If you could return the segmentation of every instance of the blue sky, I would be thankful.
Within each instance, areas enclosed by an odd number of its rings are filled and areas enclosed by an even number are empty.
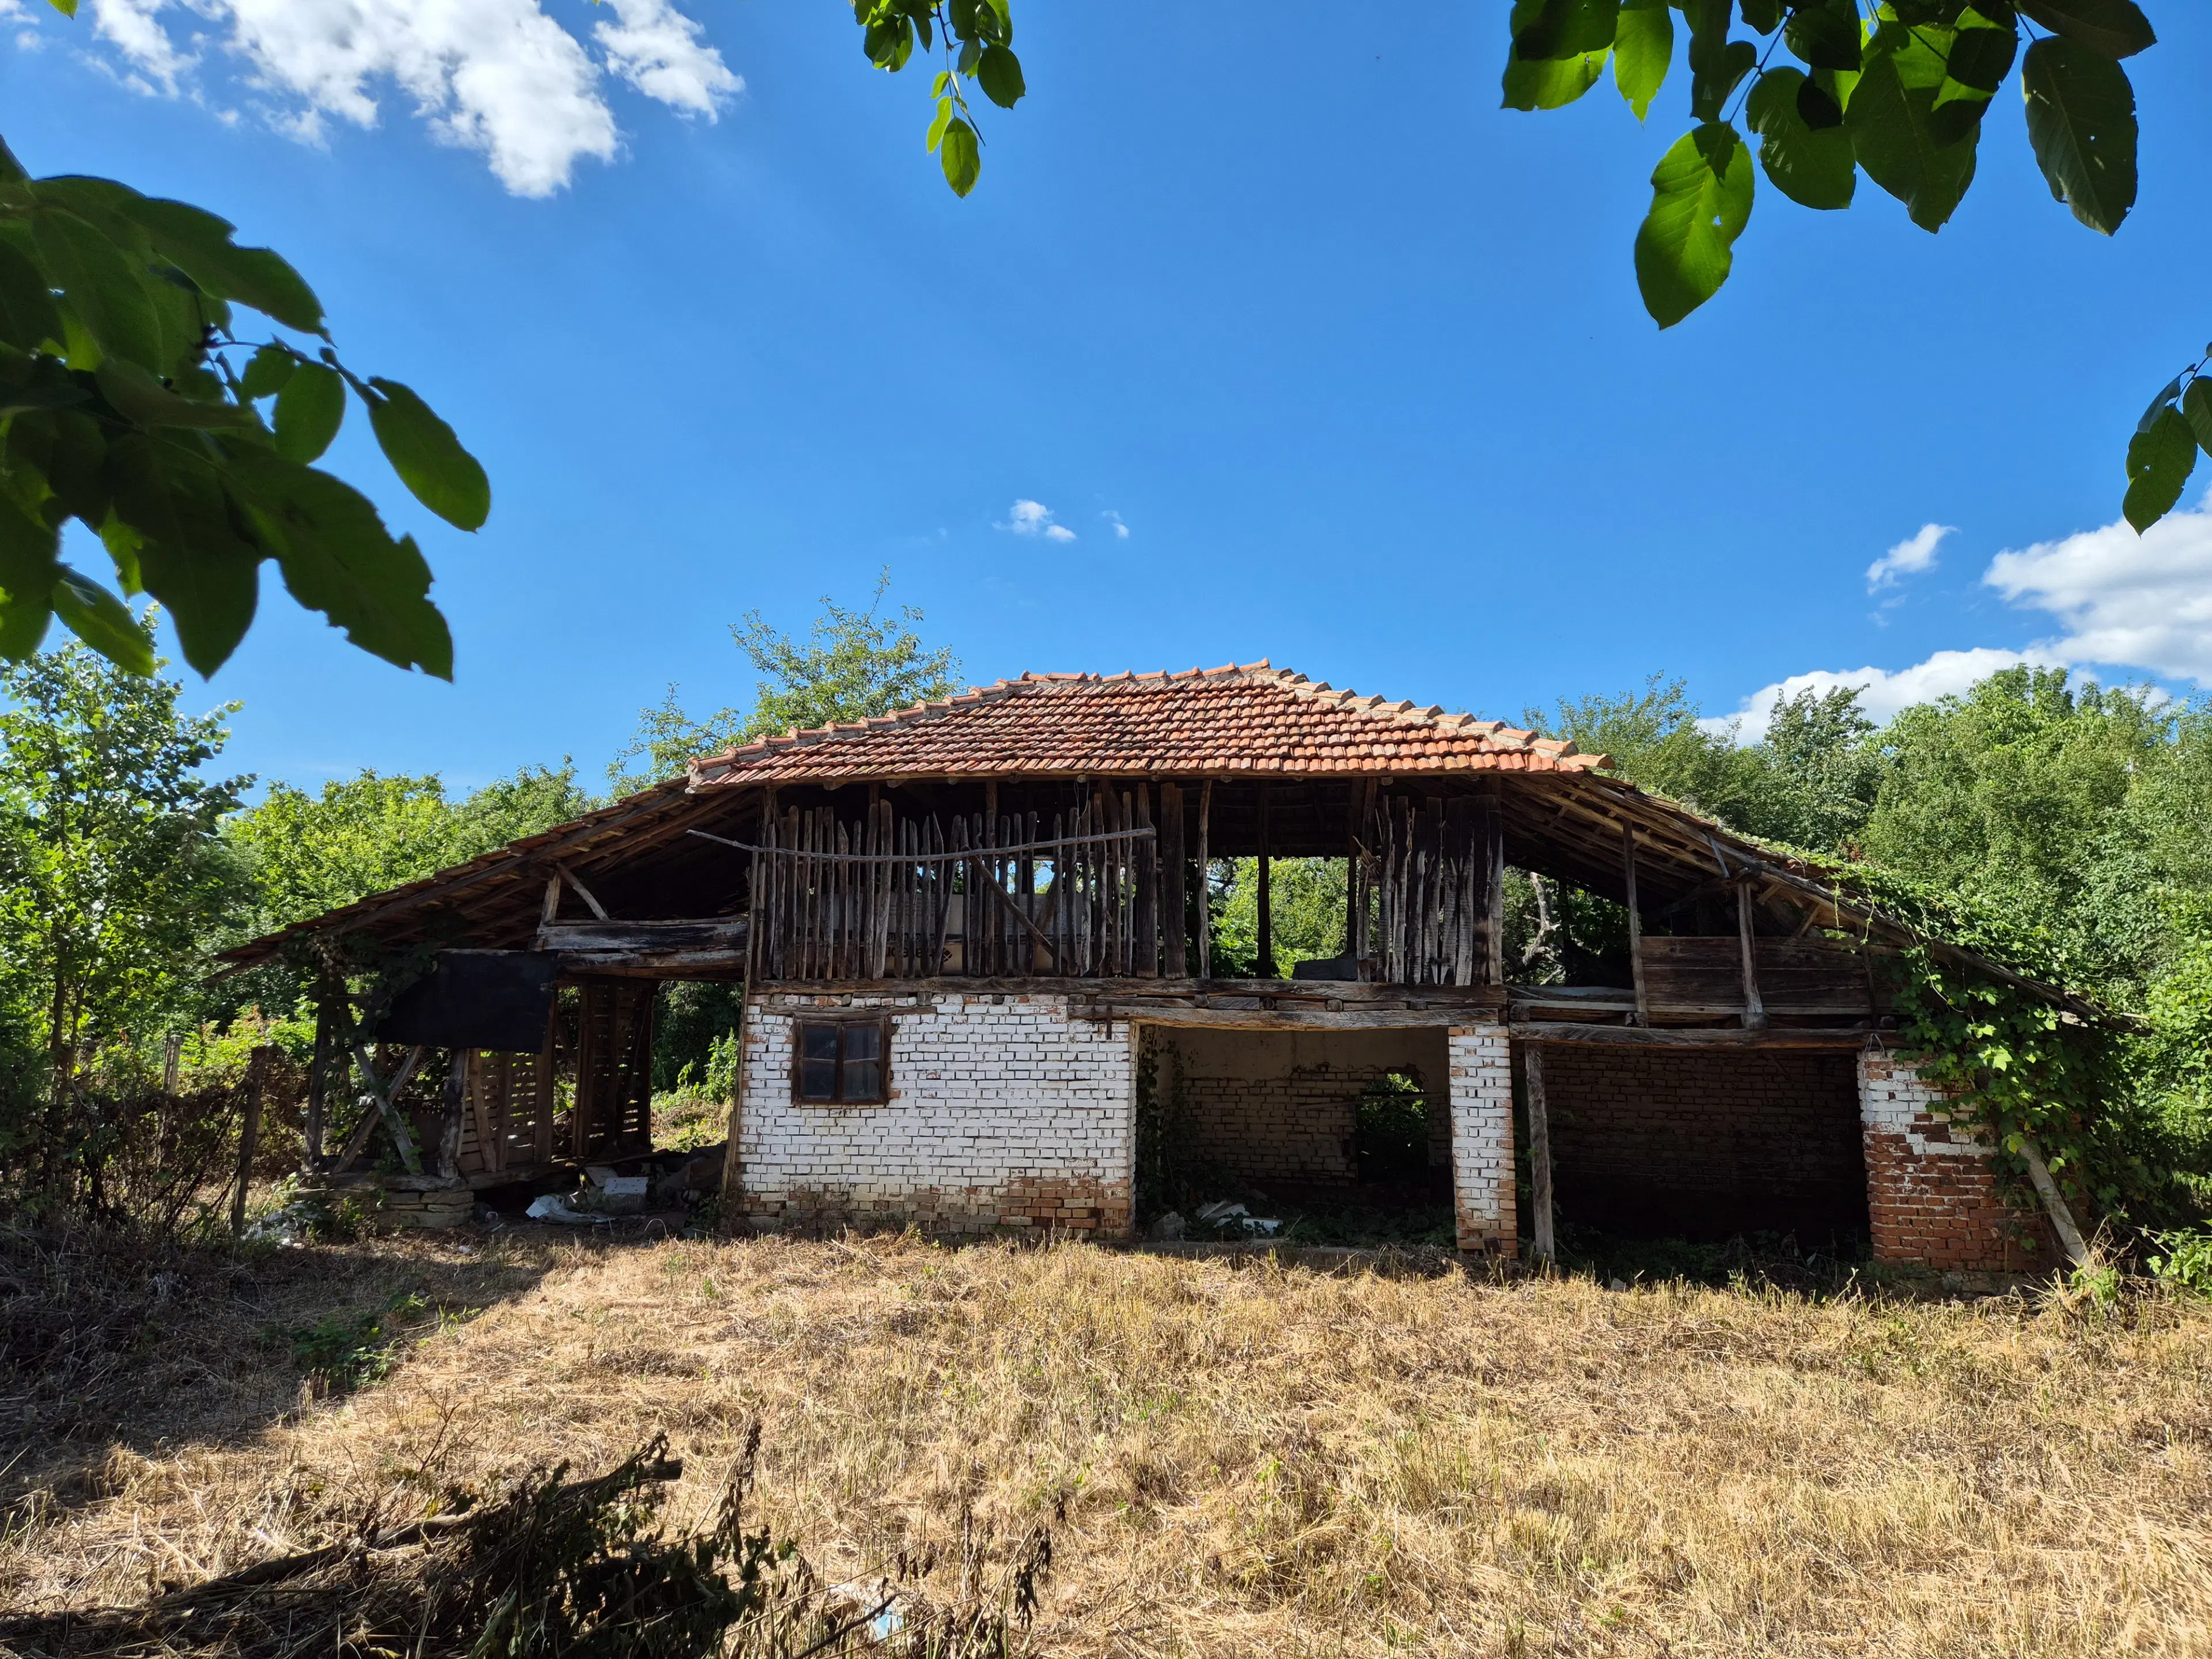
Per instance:
[[[459,648],[450,687],[367,659],[265,580],[260,623],[205,696],[241,700],[231,760],[306,785],[360,769],[443,771],[458,785],[573,754],[591,781],[669,681],[701,708],[750,695],[726,626],[749,610],[803,629],[822,593],[861,599],[882,566],[978,682],[1029,669],[1147,670],[1267,657],[1337,684],[1492,714],[1679,674],[1714,714],[1794,676],[1876,668],[1875,703],[1954,686],[2021,651],[2187,690],[2212,677],[2212,513],[2186,512],[2140,544],[2117,519],[2122,447],[2148,395],[2212,335],[2202,179],[2212,116],[2197,83],[2212,32],[2199,7],[2154,6],[2164,43],[2129,65],[2147,114],[2136,215],[2109,241],[2050,201],[2008,91],[1987,120],[1980,179],[1953,225],[1930,238],[1865,179],[1850,214],[1808,214],[1764,186],[1723,295],[1663,335],[1638,305],[1628,254],[1654,161],[1687,123],[1682,65],[1641,128],[1607,82],[1568,111],[1531,116],[1497,109],[1503,17],[1231,2],[1152,33],[1121,6],[1016,6],[1030,99],[986,116],[982,183],[956,200],[922,149],[927,74],[875,72],[841,5],[722,0],[91,0],[76,23],[0,0],[0,85],[8,140],[33,172],[95,172],[215,208],[292,258],[323,295],[349,363],[413,384],[455,424],[493,477],[492,521],[471,538],[416,508],[350,425],[331,459],[424,544]]]

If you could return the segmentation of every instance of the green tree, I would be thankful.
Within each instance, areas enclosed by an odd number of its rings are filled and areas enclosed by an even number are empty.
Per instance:
[[[1739,812],[1739,828],[1764,837],[1820,853],[1853,854],[1887,768],[1887,755],[1875,740],[1878,728],[1863,712],[1859,688],[1838,688],[1821,694],[1808,689],[1776,704],[1762,738],[1750,750],[1753,769],[1751,794]]]
[[[844,606],[828,595],[804,642],[774,629],[757,610],[730,628],[733,641],[763,676],[749,713],[726,708],[697,720],[684,712],[672,684],[661,704],[641,711],[640,727],[608,769],[616,793],[629,793],[682,773],[688,760],[773,732],[863,720],[949,695],[957,688],[958,659],[948,647],[928,648],[915,629],[925,619],[920,608],[905,605],[886,614],[884,604],[891,577],[884,569],[865,611]]]
[[[2190,875],[2175,860],[2187,832],[2169,823],[2165,849],[2158,842],[2156,805],[2142,793],[2180,757],[2175,715],[2135,690],[2072,684],[2065,671],[2020,666],[1995,674],[1965,694],[1902,711],[1881,736],[1889,765],[1863,836],[1868,858],[1989,906],[2050,937],[2077,976],[2122,1006],[2140,1006],[2144,984],[2172,939],[2172,908],[2190,890]]]
[[[236,815],[226,827],[227,838],[251,873],[255,903],[246,933],[255,936],[428,875],[575,817],[592,804],[575,784],[572,766],[526,769],[453,802],[439,776],[385,776],[372,770],[327,784],[315,795],[283,783],[273,785],[260,803]]]
[[[1573,740],[1583,751],[1610,756],[1614,771],[1648,791],[1668,797],[1732,823],[1755,793],[1759,763],[1737,745],[1732,730],[1713,731],[1700,724],[1701,708],[1689,695],[1685,682],[1653,674],[1640,692],[1560,699],[1553,716],[1533,708],[1523,712],[1524,724]]]
[[[75,642],[0,672],[0,973],[19,1025],[33,1032],[48,1080],[43,1108],[18,1130],[33,1141],[32,1160],[49,1171],[65,1150],[58,1135],[71,1080],[89,1048],[174,1012],[207,945],[237,902],[242,881],[219,831],[250,779],[206,776],[228,736],[222,721],[237,704],[197,718],[179,712],[179,682],[125,671]],[[138,620],[141,643],[151,639],[150,621]]]
[[[1277,858],[1270,860],[1270,919],[1275,974],[1287,975],[1297,962],[1335,957],[1345,951],[1347,865],[1342,858]],[[1217,977],[1258,977],[1258,859],[1217,860],[1210,874],[1209,914],[1212,921],[1213,967]]]

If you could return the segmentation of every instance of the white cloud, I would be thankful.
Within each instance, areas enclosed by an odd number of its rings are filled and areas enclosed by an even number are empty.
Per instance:
[[[1882,556],[1869,566],[1865,573],[1869,594],[1896,585],[1904,575],[1923,573],[1935,566],[1938,547],[1945,537],[1954,532],[1954,527],[1931,523],[1924,524],[1912,537],[1891,547]]]
[[[1734,715],[1708,718],[1698,722],[1709,732],[1724,735],[1733,726],[1740,740],[1747,744],[1759,739],[1776,706],[1808,690],[1820,695],[1841,687],[1856,687],[1862,690],[1861,708],[1879,724],[1908,706],[1966,691],[1973,684],[2014,664],[2062,665],[2067,659],[2040,646],[2021,651],[1986,647],[1939,651],[1921,663],[1894,672],[1871,666],[1855,671],[1814,671],[1790,677],[1751,694]]]
[[[601,84],[606,72],[669,107],[708,118],[744,85],[703,38],[699,26],[665,0],[611,0],[611,18],[593,28],[603,64],[535,0],[93,0],[93,26],[142,89],[169,95],[198,95],[194,83],[214,44],[240,63],[246,84],[268,100],[272,124],[308,142],[320,142],[326,117],[374,128],[386,85],[403,94],[441,141],[480,152],[510,191],[544,197],[568,185],[579,159],[613,160],[620,136]]]
[[[2212,490],[2196,507],[2174,512],[2140,537],[2124,521],[1995,556],[1981,580],[2013,604],[2054,617],[2063,631],[2017,651],[1990,647],[1942,651],[1902,670],[1812,671],[1767,685],[1746,698],[1736,714],[1699,722],[1717,734],[1735,729],[1741,742],[1756,741],[1776,704],[1808,689],[1819,692],[1845,685],[1863,687],[1863,707],[1878,722],[1914,703],[1966,691],[1973,683],[2013,664],[2124,670],[2212,684]],[[1889,569],[1908,572],[1929,567],[1946,529],[1931,524],[1868,570],[1870,586],[1882,586]]]
[[[618,21],[595,25],[593,35],[605,52],[610,70],[641,92],[670,106],[713,119],[720,102],[742,89],[742,81],[725,66],[718,53],[704,43],[701,24],[675,10],[667,0],[611,0]]]
[[[2140,537],[2124,521],[1995,556],[1982,580],[2011,602],[2051,613],[2063,623],[2068,633],[2051,647],[2072,661],[2141,669],[2172,678],[2212,683],[2212,492],[2194,508],[2173,512]]]
[[[1056,522],[1054,511],[1037,501],[1023,498],[1016,500],[1010,510],[1010,520],[994,526],[1023,535],[1039,535],[1055,542],[1070,542],[1077,539],[1076,532]]]
[[[1100,517],[1110,524],[1115,537],[1120,539],[1126,539],[1131,535],[1131,532],[1117,511],[1109,509],[1101,513]]]

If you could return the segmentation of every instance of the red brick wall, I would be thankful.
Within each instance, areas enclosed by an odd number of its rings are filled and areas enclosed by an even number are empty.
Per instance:
[[[1874,1255],[1878,1261],[1960,1271],[2028,1271],[2056,1262],[2055,1243],[2041,1212],[2013,1207],[2005,1201],[1985,1146],[1951,1125],[1942,1115],[1945,1097],[1900,1058],[1870,1053],[1860,1061],[1863,1102],[1863,1133]]]
[[[1300,1188],[1350,1185],[1359,1179],[1356,1143],[1358,1100],[1368,1084],[1392,1071],[1408,1073],[1432,1092],[1431,1161],[1439,1170],[1450,1165],[1448,1063],[1445,1031],[1440,1029],[1297,1032],[1200,1028],[1158,1028],[1161,1063],[1178,1066],[1194,1159],[1244,1181]]]
[[[1807,1248],[1866,1234],[1868,1211],[1854,1055],[1783,1050],[1675,1052],[1617,1048],[1552,1046],[1542,1057],[1559,1219],[1626,1235],[1722,1238],[1751,1231],[1794,1233]]]

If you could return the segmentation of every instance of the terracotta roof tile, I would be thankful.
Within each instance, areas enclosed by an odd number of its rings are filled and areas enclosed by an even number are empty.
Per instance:
[[[1028,674],[870,720],[773,736],[690,764],[691,787],[895,777],[1109,775],[1254,771],[1301,775],[1352,772],[1582,771],[1607,765],[1607,757],[1579,754],[1573,744],[1464,715],[1340,690],[1262,663],[1176,672],[1112,675]]]

